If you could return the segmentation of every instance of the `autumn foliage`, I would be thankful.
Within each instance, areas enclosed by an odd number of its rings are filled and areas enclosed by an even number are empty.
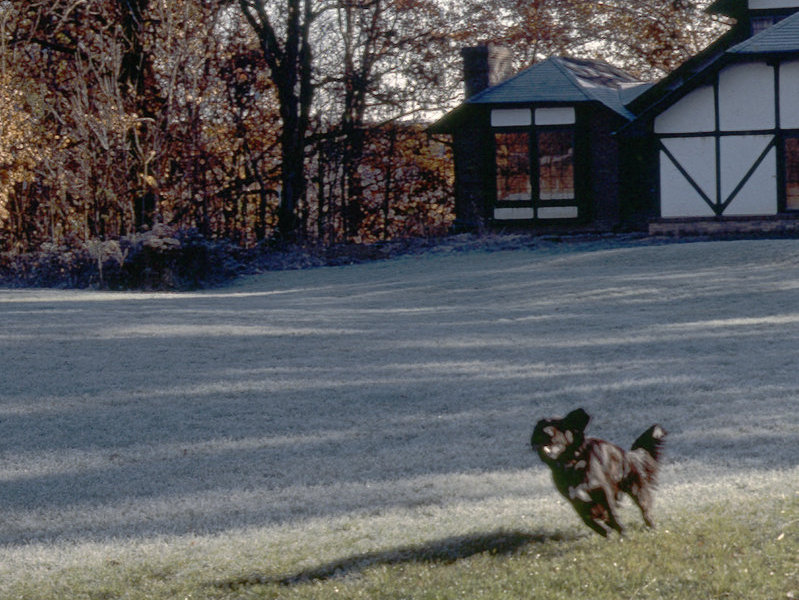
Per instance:
[[[552,2],[501,0],[456,4],[431,0],[279,0],[8,0],[0,3],[0,251],[6,259],[31,253],[81,251],[134,238],[159,226],[248,249],[276,238],[326,245],[444,234],[453,218],[451,157],[447,145],[426,135],[424,124],[462,99],[458,48],[491,39],[512,47],[520,67],[552,53],[598,55],[645,73],[669,69],[707,40],[710,25],[696,25],[697,7],[674,1]]]

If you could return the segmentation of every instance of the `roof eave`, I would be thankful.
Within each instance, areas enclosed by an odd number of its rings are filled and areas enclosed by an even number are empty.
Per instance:
[[[738,18],[744,14],[747,9],[746,2],[741,0],[717,0],[711,4],[704,10],[708,14],[716,14],[734,18]]]
[[[671,94],[672,91],[683,87],[707,70],[713,67],[716,62],[723,57],[726,51],[740,41],[740,35],[731,29],[699,53],[692,57],[640,95],[627,105],[633,113],[640,115],[648,109],[653,103],[658,102],[662,96]]]
[[[469,116],[473,110],[473,106],[467,103],[463,103],[454,109],[450,111],[433,123],[427,128],[427,132],[431,134],[451,134],[455,132]]]
[[[648,123],[664,110],[695,89],[710,80],[715,73],[734,60],[733,56],[722,52],[707,63],[704,68],[690,75],[672,87],[668,85],[669,81],[675,81],[670,76],[663,80],[664,84],[658,84],[651,94],[648,90],[643,95],[647,97],[639,101],[640,97],[633,102],[631,109],[637,116],[621,128],[618,133],[636,135],[648,128]]]

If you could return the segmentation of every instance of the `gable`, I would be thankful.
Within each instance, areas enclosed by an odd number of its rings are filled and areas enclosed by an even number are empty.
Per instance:
[[[781,63],[780,68],[779,102],[780,112],[780,127],[788,129],[799,129],[799,105],[796,101],[799,96],[799,59]]]
[[[762,62],[731,64],[720,71],[718,77],[718,97],[719,129],[723,131],[737,131],[771,129],[775,127],[774,67]]]
[[[684,112],[704,92],[696,92],[714,82],[722,70],[726,72],[724,77],[725,89],[719,92],[721,101],[729,106],[726,113],[769,110],[758,95],[759,90],[772,88],[767,69],[763,67],[749,67],[748,76],[741,75],[748,69],[743,65],[737,71],[730,66],[771,62],[776,59],[789,61],[794,55],[799,60],[799,11],[758,34],[740,42],[732,31],[718,40],[704,51],[680,67],[630,103],[630,109],[638,115],[633,122],[622,129],[627,134],[640,134],[646,131],[649,123],[659,121],[661,128],[673,126],[667,124],[676,119],[677,113]],[[752,119],[758,122],[756,128],[763,126],[767,118],[752,114]],[[731,108],[735,103],[744,103],[739,108]],[[687,114],[678,119],[689,119]],[[702,106],[707,109],[706,101]]]

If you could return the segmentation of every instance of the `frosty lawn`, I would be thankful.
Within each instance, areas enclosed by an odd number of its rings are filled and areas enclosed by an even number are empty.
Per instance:
[[[706,504],[772,501],[796,496],[799,485],[799,241],[775,240],[616,247],[607,242],[494,252],[437,253],[364,265],[265,274],[221,290],[188,294],[127,294],[42,290],[0,290],[0,596],[23,578],[51,576],[54,569],[87,568],[112,562],[191,565],[210,580],[241,576],[241,564],[256,564],[260,572],[290,573],[354,555],[462,536],[508,530],[546,536],[583,535],[583,528],[552,487],[548,473],[527,446],[533,420],[582,406],[594,417],[588,432],[627,445],[653,421],[671,432],[655,515],[666,518]],[[635,528],[640,519],[629,503],[622,522]]]

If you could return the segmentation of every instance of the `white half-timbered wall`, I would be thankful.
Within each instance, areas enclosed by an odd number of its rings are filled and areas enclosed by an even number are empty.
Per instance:
[[[782,131],[799,128],[799,60],[774,64],[762,62],[749,62],[733,64],[721,69],[713,81],[690,92],[658,116],[654,123],[654,131],[658,139],[660,178],[660,208],[662,217],[700,217],[720,215],[775,215],[779,209],[779,157]]]

